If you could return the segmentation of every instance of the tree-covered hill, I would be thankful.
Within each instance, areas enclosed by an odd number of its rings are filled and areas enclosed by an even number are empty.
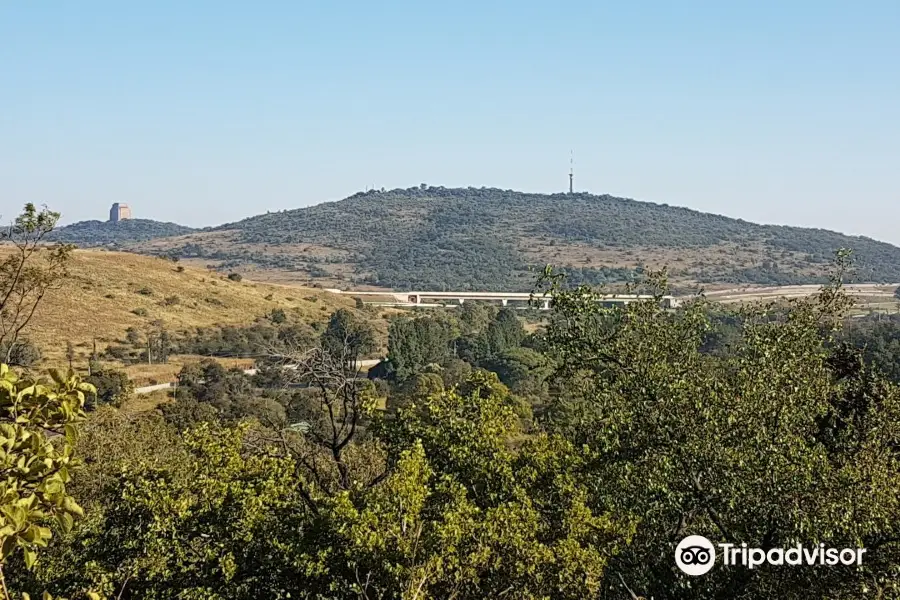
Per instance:
[[[70,243],[85,247],[128,244],[147,241],[152,239],[189,234],[197,230],[192,228],[172,223],[143,219],[130,219],[117,222],[101,221],[94,220],[78,222],[61,228],[55,231],[48,237],[53,240]]]
[[[306,272],[313,278],[359,284],[364,283],[395,288],[528,290],[534,278],[530,269],[550,263],[565,268],[572,282],[617,283],[632,279],[641,265],[668,266],[674,281],[689,284],[730,283],[788,284],[820,283],[835,250],[847,246],[855,251],[858,281],[884,282],[900,280],[900,248],[879,241],[817,229],[763,225],[677,207],[586,193],[545,195],[486,188],[453,189],[422,186],[414,188],[359,193],[340,201],[258,216],[216,228],[211,233],[174,240],[163,250],[234,268],[249,266]],[[142,251],[161,252],[157,244]]]

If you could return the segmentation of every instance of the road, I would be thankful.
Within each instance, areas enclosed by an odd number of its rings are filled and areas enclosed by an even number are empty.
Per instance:
[[[708,299],[726,303],[750,300],[769,300],[781,298],[793,298],[809,296],[815,294],[821,289],[821,285],[793,285],[791,286],[749,286],[724,290],[707,291],[705,294]],[[844,284],[844,289],[849,295],[876,298],[883,298],[890,301],[899,285],[895,284]]]
[[[162,390],[170,389],[175,387],[175,382],[168,382],[154,385],[139,387],[134,390],[135,394],[143,395]],[[359,367],[367,369],[382,361],[379,359],[365,359],[357,362]],[[257,373],[257,369],[247,369],[242,372],[251,376]],[[290,366],[285,368],[291,368]]]

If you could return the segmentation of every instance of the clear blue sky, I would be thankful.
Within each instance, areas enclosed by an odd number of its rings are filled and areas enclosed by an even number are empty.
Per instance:
[[[5,221],[27,200],[63,211],[65,220],[104,219],[112,201],[131,203],[135,216],[207,226],[260,213],[339,199],[370,186],[391,188],[417,185],[486,186],[545,192],[566,189],[570,148],[575,150],[577,189],[685,206],[757,221],[825,227],[900,242],[900,1],[731,1],[435,2],[345,1],[225,2],[221,1],[71,2],[0,2],[0,211]]]

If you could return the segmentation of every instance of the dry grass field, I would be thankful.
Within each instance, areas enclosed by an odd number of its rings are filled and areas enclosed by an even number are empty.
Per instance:
[[[353,306],[353,301],[317,289],[259,283],[246,280],[236,282],[219,273],[162,259],[127,253],[92,250],[79,250],[74,253],[68,282],[48,293],[23,335],[42,349],[45,365],[62,365],[65,361],[66,342],[72,341],[79,361],[88,356],[95,339],[99,350],[114,341],[123,339],[128,327],[144,328],[157,319],[171,331],[216,325],[247,324],[279,307],[304,322],[324,321],[336,308]],[[163,374],[136,372],[135,377],[157,378]]]

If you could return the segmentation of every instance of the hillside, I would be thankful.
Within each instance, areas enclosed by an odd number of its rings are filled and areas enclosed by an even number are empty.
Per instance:
[[[82,221],[55,230],[48,238],[54,241],[76,244],[81,247],[88,247],[129,244],[163,237],[185,235],[197,230],[176,224],[143,219],[130,219],[118,222],[100,221]]]
[[[836,249],[850,246],[856,255],[857,281],[900,281],[900,248],[867,238],[848,236],[826,230],[756,224],[693,210],[614,197],[585,194],[542,195],[495,189],[421,187],[358,194],[341,201],[254,217],[201,232],[132,245],[129,249],[149,253],[174,253],[205,265],[259,272],[253,276],[315,281],[336,285],[366,285],[404,289],[442,289],[529,290],[533,280],[533,269],[549,263],[566,268],[572,283],[617,283],[630,280],[641,265],[669,267],[672,280],[686,287],[711,284],[800,284],[821,282]]]
[[[62,365],[65,359],[66,341],[72,341],[79,361],[84,362],[96,338],[100,352],[109,344],[122,339],[130,326],[142,331],[157,319],[171,332],[218,325],[246,325],[277,308],[283,309],[294,320],[308,323],[325,321],[336,308],[353,306],[352,301],[318,290],[257,283],[247,281],[235,282],[220,274],[190,267],[180,270],[172,261],[127,253],[80,249],[74,253],[70,269],[71,277],[63,286],[48,293],[23,336],[41,348],[46,364]]]

